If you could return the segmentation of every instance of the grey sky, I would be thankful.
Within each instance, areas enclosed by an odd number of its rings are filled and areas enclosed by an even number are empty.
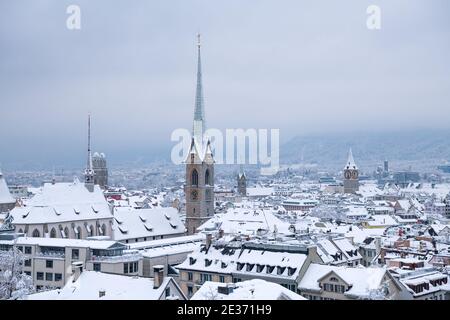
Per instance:
[[[119,1],[97,0],[0,0],[0,161],[7,165],[16,162],[38,161],[57,164],[81,162],[84,156],[87,113],[92,112],[94,127],[94,149],[107,152],[111,159],[129,159],[171,147],[170,132],[179,127],[190,128],[194,105],[196,58],[196,32],[202,32],[204,85],[206,112],[209,127],[226,128],[280,128],[284,142],[293,136],[319,132],[372,131],[411,128],[447,128],[450,117],[450,24],[448,17],[450,2],[446,0],[371,0],[313,1],[237,0]],[[66,29],[66,6],[77,3],[82,9],[82,28],[79,32]],[[366,7],[375,3],[382,8],[382,30],[373,32],[366,28]]]

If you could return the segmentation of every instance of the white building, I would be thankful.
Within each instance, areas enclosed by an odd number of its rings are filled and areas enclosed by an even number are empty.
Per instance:
[[[113,217],[109,206],[99,186],[94,186],[92,192],[87,189],[84,184],[75,179],[74,183],[46,183],[24,206],[14,208],[11,212],[16,232],[23,233],[29,237],[69,238],[76,239],[84,239],[94,236],[112,236],[112,231]]]

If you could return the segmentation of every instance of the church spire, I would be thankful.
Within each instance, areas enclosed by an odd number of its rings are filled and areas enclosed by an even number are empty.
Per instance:
[[[201,49],[200,34],[198,34],[198,44],[197,42],[198,50],[198,57],[197,76],[196,97],[195,102],[195,106],[193,126],[193,136],[197,143],[200,143],[200,145],[203,145],[203,135],[205,131],[205,116],[203,94],[202,80],[201,57]]]
[[[348,154],[348,158],[344,169],[352,169],[356,170],[358,169],[354,160],[352,152],[352,150],[350,147]]]
[[[93,191],[94,181],[94,174],[92,157],[91,146],[91,117],[89,113],[88,120],[88,152],[87,163],[85,171],[85,184],[88,189],[92,192]]]

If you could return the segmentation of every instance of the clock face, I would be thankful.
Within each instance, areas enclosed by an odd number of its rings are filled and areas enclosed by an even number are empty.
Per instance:
[[[357,171],[353,171],[352,174],[352,178],[354,179],[358,179],[358,172]]]
[[[351,177],[351,172],[349,171],[345,171],[344,176],[346,179],[350,179]]]
[[[198,192],[197,190],[193,190],[191,193],[191,199],[193,200],[197,200],[198,198]]]

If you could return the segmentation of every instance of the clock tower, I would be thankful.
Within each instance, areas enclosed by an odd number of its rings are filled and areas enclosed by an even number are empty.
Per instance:
[[[351,147],[348,154],[348,158],[346,164],[344,168],[344,193],[354,193],[359,190],[359,172],[358,167],[357,167],[353,157]]]
[[[193,135],[188,155],[185,161],[186,167],[186,182],[185,186],[186,210],[186,226],[188,235],[195,234],[198,227],[199,227],[214,215],[214,159],[209,138],[204,135],[206,126],[205,121],[202,81],[200,46],[200,34],[198,37],[198,61],[197,82],[195,106],[193,126]]]

